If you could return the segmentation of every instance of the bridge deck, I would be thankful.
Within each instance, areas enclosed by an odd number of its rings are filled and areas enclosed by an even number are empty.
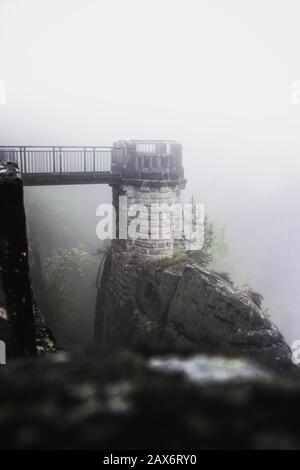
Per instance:
[[[28,174],[22,175],[23,183],[24,186],[40,186],[63,185],[71,185],[94,184],[111,184],[120,182],[120,178],[118,175],[114,175],[110,172],[83,173],[77,172],[64,173],[66,174],[53,173],[49,174],[45,173],[41,174]]]

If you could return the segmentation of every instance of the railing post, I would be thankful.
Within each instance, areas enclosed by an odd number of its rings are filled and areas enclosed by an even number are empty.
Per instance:
[[[59,147],[59,161],[60,173],[62,173],[62,147]]]
[[[95,174],[95,147],[93,147],[93,171]]]
[[[84,172],[86,172],[86,147],[84,147]]]
[[[55,167],[55,148],[54,146],[52,150],[53,158],[53,172],[55,173],[56,168]]]
[[[23,147],[23,151],[24,163],[24,173],[27,173],[27,158],[26,151],[26,147]]]
[[[19,150],[20,159],[19,162],[20,162],[19,165],[20,172],[23,173],[23,168],[22,153],[22,148],[20,145]]]

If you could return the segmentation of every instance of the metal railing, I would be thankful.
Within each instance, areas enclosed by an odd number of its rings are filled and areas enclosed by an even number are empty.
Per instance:
[[[71,184],[100,183],[111,184],[121,179],[154,180],[177,180],[184,177],[182,162],[182,146],[174,141],[142,141],[117,141],[112,147],[98,146],[0,146],[0,160],[17,163],[23,178],[24,185]]]
[[[8,161],[17,163],[22,175],[46,174],[93,173],[106,173],[111,172],[111,165],[112,147],[66,147],[56,146],[52,147],[42,146],[38,147],[34,146],[19,146],[0,146],[0,160]]]

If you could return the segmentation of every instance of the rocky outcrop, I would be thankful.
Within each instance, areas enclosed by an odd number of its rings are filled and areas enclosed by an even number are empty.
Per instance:
[[[30,278],[32,285],[32,289],[34,293],[33,298],[33,308],[36,336],[36,340],[37,352],[40,353],[55,352],[58,348],[57,341],[52,332],[51,326],[51,310],[49,296],[44,280],[42,271],[39,246],[33,235],[30,225],[28,223],[27,228],[28,252],[29,262]],[[47,315],[46,319],[43,312],[46,312]]]
[[[133,265],[135,276],[129,276],[130,283],[135,279],[131,294],[120,298],[110,257],[107,258],[98,298],[96,316],[96,340],[98,344],[113,346],[129,346],[158,351],[165,350],[169,351],[206,352],[219,354],[245,356],[274,371],[279,374],[298,376],[298,369],[291,363],[291,352],[280,333],[263,312],[252,296],[235,288],[230,281],[222,276],[204,270],[187,258],[179,260],[174,259]]]
[[[65,354],[48,355],[44,358],[19,360],[0,368],[0,449],[98,449],[113,450],[152,449],[156,451],[163,449],[196,449],[300,449],[300,385],[260,375],[256,380],[251,375],[255,369],[250,369],[246,361],[230,361],[223,359],[202,357],[174,358],[176,369],[164,371],[161,366],[167,359],[162,358],[148,359],[136,354],[108,352],[97,358],[83,351],[76,360]],[[234,381],[234,370],[241,379]],[[192,374],[193,367],[198,374]]]
[[[0,330],[0,338],[6,342],[8,354],[12,356],[19,355],[35,354],[36,350],[34,317],[33,319],[33,304],[29,272],[25,214],[23,202],[23,186],[19,171],[15,164],[0,162],[0,216],[1,220],[0,227],[0,282],[1,302],[0,307],[6,315],[2,315]]]
[[[55,341],[47,327],[33,296],[31,283],[28,250],[28,245],[24,204],[23,185],[19,170],[15,163],[0,162],[0,216],[1,220],[0,227],[0,340],[5,341],[8,356],[13,357],[27,355],[34,355],[38,352],[43,352],[55,349]]]

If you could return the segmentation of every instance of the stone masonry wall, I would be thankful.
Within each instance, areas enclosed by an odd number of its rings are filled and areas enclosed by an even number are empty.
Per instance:
[[[119,300],[133,296],[133,287],[135,286],[142,264],[146,261],[155,261],[164,258],[171,258],[179,251],[183,249],[180,240],[174,240],[175,230],[175,218],[173,214],[170,214],[170,220],[163,220],[159,210],[159,205],[164,204],[173,205],[180,201],[180,190],[179,185],[162,183],[154,185],[148,184],[135,185],[121,184],[113,187],[113,204],[116,210],[117,239],[113,240],[111,252],[111,266],[109,280],[107,287],[113,297]],[[139,215],[140,220],[144,221],[145,225],[141,227],[140,233],[141,237],[134,240],[129,238],[125,239],[119,239],[120,230],[119,209],[119,196],[127,196],[127,208],[121,208],[121,211],[127,211],[129,207],[135,204],[142,204],[147,210]],[[137,216],[128,217],[128,224]],[[162,239],[162,228],[167,238]],[[151,230],[155,235],[155,239],[151,238]],[[154,209],[152,205],[152,216],[151,213],[151,204],[156,204]],[[148,239],[144,238],[148,235]]]
[[[141,257],[145,260],[155,260],[163,258],[170,258],[174,256],[180,244],[175,238],[176,226],[176,213],[165,211],[161,212],[161,206],[170,207],[180,202],[180,188],[178,184],[162,183],[154,185],[146,181],[145,184],[135,185],[122,184],[113,188],[113,202],[117,215],[117,228],[121,223],[119,216],[119,196],[127,196],[127,208],[121,208],[122,213],[126,212],[133,205],[138,204],[146,208],[138,214],[140,224],[140,237],[134,240],[127,238],[127,240],[118,240],[116,243],[122,246],[122,250],[128,252],[133,252],[137,257]],[[128,217],[128,226],[138,215],[135,213]],[[119,230],[117,230],[117,237],[119,234]]]

